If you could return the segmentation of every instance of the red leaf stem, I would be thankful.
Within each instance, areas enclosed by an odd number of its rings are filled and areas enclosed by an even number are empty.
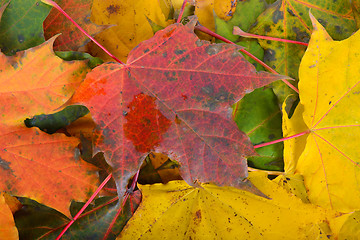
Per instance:
[[[106,240],[110,233],[112,228],[116,222],[117,218],[120,216],[121,212],[125,205],[125,204],[129,197],[133,192],[135,188],[139,176],[140,168],[136,173],[134,177],[130,188],[125,194],[122,204],[121,208],[118,211],[116,215],[113,219],[109,226],[109,227],[103,238],[103,240]]]
[[[303,135],[310,133],[310,130],[306,130],[306,131],[300,133],[287,137],[280,139],[265,143],[262,143],[254,146],[255,149],[274,144],[285,141],[286,140],[302,136]]]
[[[57,240],[59,240],[70,227],[79,217],[81,214],[93,200],[98,194],[110,179],[111,179],[112,175],[111,172],[107,177],[100,185],[97,189],[85,204],[80,210],[74,217],[66,226],[63,230],[58,236],[56,239]]]
[[[187,0],[184,0],[181,8],[180,11],[177,21],[177,23],[181,23],[180,22],[182,18],[182,16],[184,12],[185,6],[187,2]]]
[[[67,18],[83,33],[97,45],[104,51],[112,58],[116,61],[120,63],[120,64],[124,64],[123,62],[116,57],[111,53],[104,47],[91,36],[81,27],[61,8],[58,4],[51,0],[40,0],[43,2],[55,8],[59,11]]]
[[[298,41],[291,40],[278,38],[274,37],[265,36],[248,33],[240,29],[239,27],[235,26],[233,30],[233,34],[236,35],[238,35],[242,37],[249,38],[263,39],[266,40],[276,41],[288,43],[292,43],[305,46],[308,46],[308,43],[306,43]]]

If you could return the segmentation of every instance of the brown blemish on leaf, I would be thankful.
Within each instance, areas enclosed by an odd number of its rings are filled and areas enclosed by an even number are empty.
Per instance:
[[[272,19],[275,25],[276,24],[277,24],[279,20],[283,20],[284,19],[284,15],[282,11],[276,10],[273,15]]]
[[[195,225],[199,225],[201,221],[202,217],[201,210],[200,210],[196,211],[196,212],[193,219]]]
[[[106,8],[107,12],[109,13],[107,14],[114,14],[118,13],[119,9],[120,11],[120,6],[118,5],[113,4],[115,5],[111,5]]]
[[[7,170],[11,170],[11,168],[9,167],[11,163],[7,161],[3,160],[5,159],[0,158],[0,167],[3,168],[3,169],[9,171]]]

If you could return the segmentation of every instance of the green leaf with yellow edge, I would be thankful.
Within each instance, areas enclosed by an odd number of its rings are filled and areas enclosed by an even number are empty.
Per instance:
[[[323,209],[310,204],[305,204],[299,199],[287,193],[283,188],[267,179],[267,175],[262,173],[249,173],[249,180],[271,199],[263,198],[242,190],[230,187],[221,187],[211,184],[202,184],[198,187],[191,187],[182,181],[174,181],[167,184],[142,185],[140,188],[143,194],[143,199],[138,209],[123,230],[118,239],[314,239],[328,233],[327,218],[335,215]]]
[[[293,150],[291,144],[285,144],[285,151],[291,158],[284,162],[290,162],[288,169],[291,173],[294,167],[296,172],[304,176],[305,185],[308,191],[310,201],[315,204],[343,212],[349,212],[360,208],[360,165],[360,150],[358,142],[360,130],[358,105],[360,101],[360,85],[359,77],[360,67],[358,63],[360,59],[360,31],[343,41],[333,41],[324,28],[312,17],[314,28],[309,45],[300,65],[299,78],[300,104],[291,119],[284,118],[285,125],[294,127],[291,131],[295,133],[308,133],[300,140],[300,146]],[[302,129],[294,130],[299,122]],[[305,124],[306,126],[305,132],[302,131]],[[303,147],[304,151],[300,152]]]
[[[165,27],[172,23],[172,21],[166,21],[167,16],[165,16],[163,12],[166,5],[160,4],[158,0],[139,0],[135,1],[131,0],[125,0],[121,1],[113,0],[94,0],[92,8],[91,19],[93,22],[99,25],[116,25],[98,34],[96,38],[100,43],[103,46],[122,61],[125,62],[128,54],[131,50],[141,42],[152,37],[153,35],[153,31],[147,19],[148,18],[156,24]],[[107,54],[93,43],[89,43],[88,46],[92,55],[99,57],[105,60],[114,61]]]
[[[0,193],[0,239],[14,240],[19,239],[19,235],[16,227],[12,213],[8,205],[5,200],[4,196]]]
[[[36,46],[44,42],[44,35],[42,25],[44,20],[50,12],[51,7],[43,3],[39,0],[11,0],[11,1],[5,10],[1,18],[0,27],[0,50],[7,55],[13,55],[17,52],[23,50]]]
[[[308,42],[312,28],[310,19],[308,13],[310,9],[314,15],[326,28],[334,39],[340,40],[350,36],[357,29],[352,12],[350,1],[346,0],[340,0],[336,1],[328,0],[306,0],[302,1],[294,0],[278,0],[272,5],[268,7],[264,13],[260,15],[255,26],[251,29],[251,33],[268,36],[304,42]],[[277,42],[266,40],[259,40],[260,44],[265,50],[264,62],[281,74],[289,76],[298,80],[298,71],[300,62],[306,48],[303,46],[290,43]],[[281,82],[273,84],[275,92],[279,98],[281,103],[287,96],[295,92]]]

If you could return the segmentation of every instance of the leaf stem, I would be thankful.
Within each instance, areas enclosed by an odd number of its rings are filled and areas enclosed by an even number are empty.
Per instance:
[[[249,38],[263,39],[267,40],[283,42],[288,43],[292,43],[305,46],[308,46],[308,43],[306,43],[298,41],[291,40],[278,38],[274,37],[264,36],[248,33],[240,29],[239,27],[235,26],[233,30],[233,35],[238,35],[242,37]]]
[[[306,130],[306,131],[300,133],[287,137],[280,139],[265,143],[262,143],[254,146],[255,149],[270,145],[285,141],[286,140],[288,140],[294,138],[299,137],[306,134],[310,133],[310,130]]]
[[[103,238],[103,240],[106,240],[109,235],[111,231],[111,230],[115,224],[117,219],[120,215],[123,208],[124,208],[125,204],[129,197],[133,192],[135,188],[139,176],[140,168],[136,173],[133,179],[130,189],[127,190],[124,197],[122,204],[122,205],[113,219],[110,224]]]
[[[90,39],[97,45],[106,53],[112,58],[116,61],[120,63],[120,64],[124,64],[124,63],[111,53],[104,47],[98,42],[81,27],[61,8],[58,4],[51,0],[40,0],[44,3],[54,7],[55,8],[59,11],[68,19],[84,34]]]
[[[233,42],[215,33],[203,26],[199,25],[198,25],[194,27],[196,28],[194,29],[201,31],[210,35],[218,39],[227,43],[234,44]],[[272,73],[277,74],[279,74],[278,73],[265,63],[244,49],[240,49],[241,53],[242,52],[264,67]],[[283,82],[297,93],[299,93],[299,90],[288,81],[286,79],[282,79]]]
[[[58,236],[56,239],[57,240],[59,240],[70,227],[79,217],[81,214],[93,200],[98,194],[110,179],[111,179],[112,176],[111,172],[107,177],[100,185],[89,199],[76,215],[74,217],[66,226]]]
[[[181,8],[180,11],[178,18],[176,23],[180,23],[180,22],[182,18],[182,14],[183,16],[184,11],[187,1],[188,0],[184,0]]]

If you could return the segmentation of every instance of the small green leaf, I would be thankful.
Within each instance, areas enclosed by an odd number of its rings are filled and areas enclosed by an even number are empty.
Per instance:
[[[281,119],[281,112],[278,106],[276,97],[271,89],[256,89],[255,91],[247,95],[234,106],[234,119],[240,130],[244,132],[249,136],[251,141],[254,145],[282,138],[282,132],[281,128],[282,124]],[[268,170],[282,171],[284,165],[282,157],[283,153],[283,142],[256,149],[256,152],[261,156],[252,157],[248,158],[248,166]]]
[[[43,22],[51,10],[51,7],[43,3],[39,0],[12,0],[3,13],[0,23],[0,50],[7,55],[13,55],[17,52],[23,50],[36,46],[44,42]]]

